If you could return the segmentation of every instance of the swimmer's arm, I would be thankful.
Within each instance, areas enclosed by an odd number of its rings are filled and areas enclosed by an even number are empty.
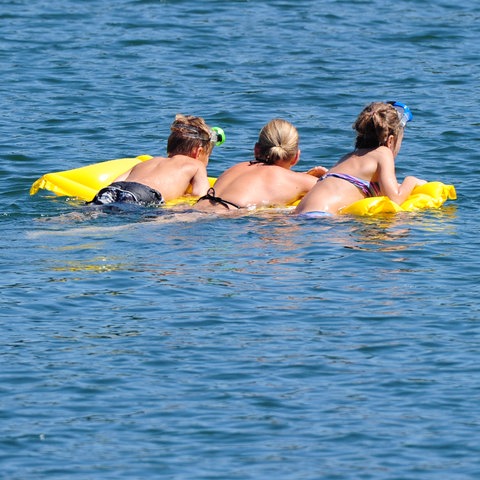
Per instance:
[[[298,195],[302,196],[309,192],[318,181],[317,177],[307,173],[290,171],[292,175],[290,180],[291,182],[291,186],[294,188]]]
[[[413,176],[407,176],[401,184],[398,183],[396,178],[394,161],[393,157],[382,159],[379,163],[379,182],[382,193],[387,196],[393,201],[399,205],[405,201],[417,185],[422,185],[426,183],[426,181]]]
[[[326,167],[322,166],[316,166],[306,172],[309,175],[311,175],[317,178],[320,178],[325,175],[328,171],[328,170]]]
[[[194,196],[202,196],[206,194],[210,186],[209,180],[208,179],[207,172],[206,168],[202,165],[202,166],[198,168],[196,172],[191,181],[191,188],[192,186],[191,194]]]

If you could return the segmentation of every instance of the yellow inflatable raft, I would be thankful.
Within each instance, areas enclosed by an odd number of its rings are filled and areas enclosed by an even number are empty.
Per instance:
[[[444,204],[447,199],[454,200],[457,198],[455,189],[453,185],[446,185],[440,182],[429,182],[423,185],[415,187],[411,195],[400,206],[385,196],[365,198],[354,203],[349,206],[342,209],[340,213],[353,215],[370,216],[381,214],[395,213],[405,211],[409,212],[427,209],[433,209],[438,208]]]
[[[92,200],[98,191],[111,183],[119,176],[129,170],[138,163],[153,158],[149,155],[143,155],[133,158],[124,158],[97,163],[70,170],[50,173],[44,175],[33,183],[30,190],[30,195],[36,194],[41,188],[52,192],[59,196],[66,196],[77,197],[86,201]]]
[[[67,196],[79,198],[86,201],[90,201],[100,189],[110,184],[120,175],[124,173],[140,162],[150,159],[151,155],[143,155],[133,158],[125,158],[106,161],[70,170],[45,174],[33,183],[29,194],[34,195],[41,189],[48,190],[59,196]],[[369,216],[407,211],[415,211],[424,209],[439,208],[448,199],[452,200],[456,199],[456,192],[453,185],[446,185],[440,182],[431,182],[416,188],[409,197],[402,205],[398,205],[386,197],[373,197],[363,199],[343,209],[342,214]],[[167,203],[167,205],[173,205],[181,203],[195,203],[196,197],[184,197]],[[211,177],[210,182],[212,186],[216,179]]]

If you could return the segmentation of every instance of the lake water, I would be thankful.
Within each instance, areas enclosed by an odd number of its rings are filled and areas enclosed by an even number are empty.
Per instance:
[[[331,0],[203,1],[184,0],[50,1],[5,0],[0,3],[1,37],[0,43],[2,130],[0,149],[1,292],[0,471],[3,479],[275,479],[464,480],[480,478],[480,294],[478,190],[480,130],[480,5],[476,2],[401,0],[396,2]],[[182,211],[143,210],[94,214],[75,200],[47,193],[29,196],[30,184],[44,173],[83,166],[107,159],[164,153],[170,124],[176,112],[198,115],[226,130],[227,142],[214,150],[208,172],[214,177],[237,161],[249,159],[260,128],[274,116],[292,121],[301,133],[301,169],[332,164],[353,145],[352,122],[369,101],[394,99],[408,103],[413,113],[398,160],[398,179],[410,174],[455,185],[459,198],[435,210],[373,218],[299,219],[280,209],[227,218]]]

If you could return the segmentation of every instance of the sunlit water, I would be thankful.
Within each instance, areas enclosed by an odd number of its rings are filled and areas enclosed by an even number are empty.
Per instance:
[[[0,469],[2,478],[331,479],[474,479],[480,476],[478,403],[480,399],[478,219],[479,65],[480,9],[475,2],[463,4],[402,0],[390,6],[377,1],[137,1],[33,2],[10,0],[0,5],[2,141],[0,146],[1,198],[1,280]],[[259,128],[274,116],[289,119],[300,129],[302,155],[299,169],[332,164],[353,145],[353,119],[368,101],[393,99],[407,103],[414,113],[398,159],[398,178],[410,174],[455,185],[459,197],[437,210],[376,218],[300,219],[281,209],[225,218],[182,210],[93,211],[77,201],[43,192],[29,197],[30,184],[44,173],[142,153],[163,154],[172,119],[177,112],[200,115],[225,129],[228,141],[213,152],[208,172],[215,177],[234,162],[249,159]]]

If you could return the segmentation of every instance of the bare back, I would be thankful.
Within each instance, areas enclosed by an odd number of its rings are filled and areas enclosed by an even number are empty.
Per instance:
[[[162,157],[156,157],[136,165],[132,169],[116,179],[116,181],[128,181],[140,183],[148,186],[160,192],[165,200],[169,200],[180,197],[186,194],[190,187],[192,188],[191,194],[198,196],[205,194],[209,187],[206,166],[201,160],[183,155],[176,155],[168,158]]]
[[[284,206],[294,202],[300,198],[311,189],[317,180],[314,176],[305,173],[295,172],[277,165],[268,165],[261,163],[242,162],[230,168],[220,176],[214,186],[215,195],[242,208],[254,206],[259,207],[266,206]],[[200,209],[221,211],[224,207],[212,204],[207,200],[202,200],[196,205]]]

